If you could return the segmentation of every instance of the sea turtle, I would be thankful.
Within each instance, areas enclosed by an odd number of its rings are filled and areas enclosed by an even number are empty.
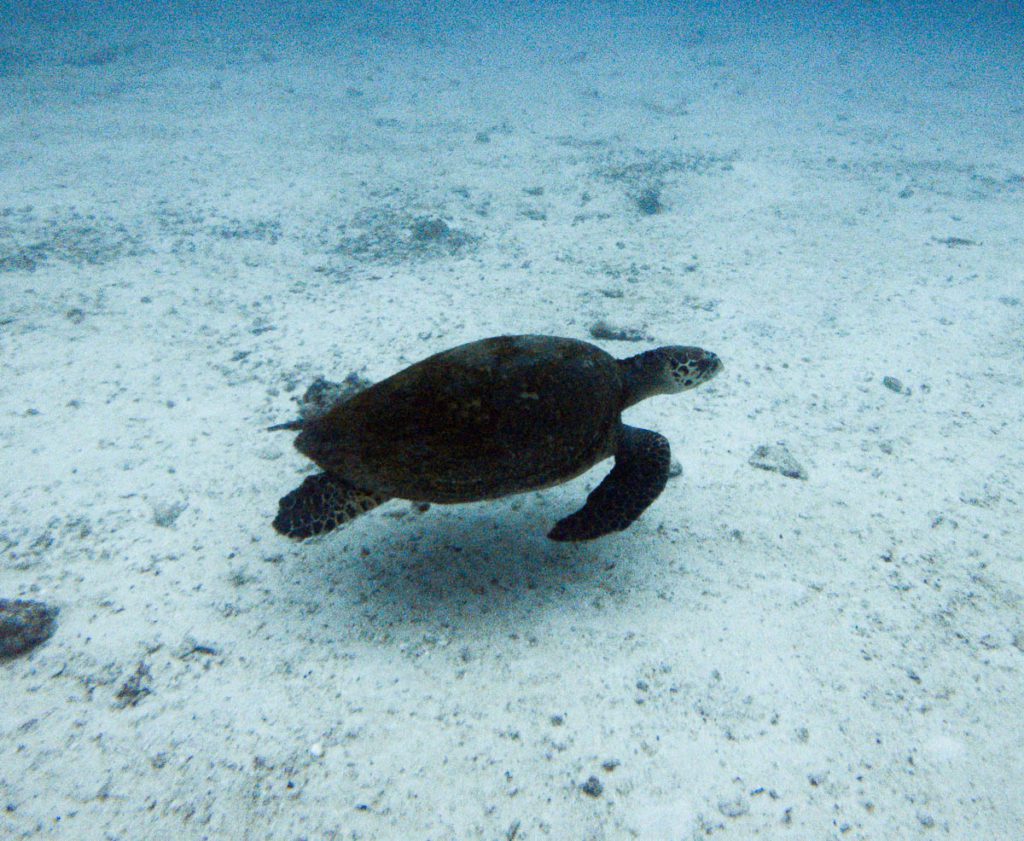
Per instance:
[[[621,423],[621,411],[652,395],[680,392],[706,382],[723,368],[717,355],[696,347],[665,346],[619,360],[586,341],[541,335],[514,335],[478,340],[435,354],[370,387],[302,419],[269,428],[300,430],[294,446],[323,469],[281,499],[273,527],[281,534],[300,540],[329,531],[392,498],[439,503],[460,503],[484,500],[549,487],[576,477],[607,457],[615,456],[615,467],[590,495],[582,509],[558,522],[547,536],[558,541],[586,541],[628,527],[664,489],[670,468],[669,442],[660,434]]]

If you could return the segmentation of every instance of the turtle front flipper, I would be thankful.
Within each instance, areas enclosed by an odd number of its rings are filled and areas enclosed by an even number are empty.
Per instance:
[[[358,488],[341,478],[324,473],[307,476],[300,486],[280,499],[277,517],[273,520],[273,526],[281,535],[300,540],[328,532],[387,501],[388,496]]]
[[[666,438],[654,431],[623,426],[620,433],[614,468],[588,497],[586,504],[580,510],[558,522],[548,534],[549,539],[560,541],[582,541],[596,538],[628,528],[663,490],[667,481],[670,467],[670,447]]]

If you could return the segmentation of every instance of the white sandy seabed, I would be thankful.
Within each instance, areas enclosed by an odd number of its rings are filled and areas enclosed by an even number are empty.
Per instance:
[[[1024,837],[1024,571],[1021,508],[1024,325],[1024,114],[1019,40],[976,18],[955,38],[918,22],[741,19],[715,15],[573,19],[566,10],[522,21],[353,20],[284,30],[280,21],[156,26],[81,20],[76,29],[7,32],[0,70],[0,598],[38,600],[61,610],[50,641],[0,665],[0,837],[81,839],[1019,839]],[[269,528],[278,500],[311,468],[269,424],[293,417],[296,399],[316,376],[381,378],[434,351],[482,336],[528,331],[587,338],[598,321],[641,338],[598,342],[620,357],[659,343],[702,344],[723,356],[727,371],[701,390],[644,402],[627,419],[666,434],[684,471],[631,530],[587,545],[557,545],[544,538],[549,525],[578,506],[603,469],[542,494],[420,512],[395,501],[322,540],[292,545]],[[751,465],[756,449],[781,445],[807,474],[802,480]]]

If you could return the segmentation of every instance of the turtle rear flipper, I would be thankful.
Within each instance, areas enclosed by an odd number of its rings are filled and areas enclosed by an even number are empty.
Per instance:
[[[589,496],[583,508],[558,522],[548,534],[549,539],[560,541],[580,541],[593,539],[627,528],[657,497],[665,487],[670,469],[670,446],[665,437],[653,431],[624,426],[621,430],[613,469]]]
[[[320,473],[306,477],[300,486],[280,499],[277,517],[273,522],[274,529],[284,536],[300,540],[328,532],[387,501],[388,496],[356,487],[345,480],[326,473]]]

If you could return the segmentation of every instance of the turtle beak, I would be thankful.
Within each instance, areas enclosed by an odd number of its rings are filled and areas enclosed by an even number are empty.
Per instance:
[[[724,364],[718,356],[714,353],[709,351],[704,351],[704,357],[698,362],[700,379],[706,380],[715,376],[724,369]]]

